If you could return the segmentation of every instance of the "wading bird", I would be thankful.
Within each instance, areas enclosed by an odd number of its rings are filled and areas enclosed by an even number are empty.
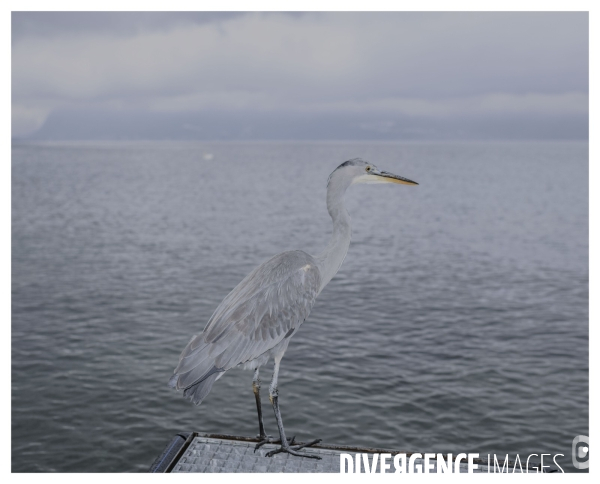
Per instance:
[[[254,370],[253,386],[258,414],[260,440],[255,449],[266,443],[280,443],[280,447],[266,454],[268,457],[280,452],[307,457],[320,458],[314,455],[298,452],[302,448],[319,443],[319,439],[300,445],[294,445],[294,438],[286,439],[278,399],[278,376],[280,363],[291,339],[308,316],[318,295],[338,271],[347,253],[351,237],[351,220],[344,204],[344,195],[348,187],[357,183],[390,183],[417,185],[414,181],[377,169],[374,164],[358,159],[352,159],[338,166],[329,177],[327,188],[327,208],[333,222],[333,232],[329,244],[322,253],[314,257],[300,250],[284,252],[273,257],[256,268],[231,291],[216,309],[202,333],[193,336],[181,354],[179,363],[168,385],[177,389],[197,405],[208,395],[214,383],[227,371],[237,366]],[[261,407],[259,369],[272,357],[274,361],[274,370],[269,392],[280,436],[278,441],[271,438],[265,433]]]

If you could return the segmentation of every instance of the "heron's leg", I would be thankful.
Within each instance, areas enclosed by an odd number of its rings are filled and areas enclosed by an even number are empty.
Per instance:
[[[280,439],[281,447],[275,450],[268,452],[265,456],[270,457],[278,453],[283,452],[298,456],[318,459],[322,458],[316,455],[304,454],[296,451],[302,448],[313,445],[321,441],[321,439],[316,439],[308,443],[294,446],[290,445],[295,441],[293,437],[289,443],[286,438],[280,411],[278,400],[278,388],[277,383],[280,362],[283,355],[276,358],[273,377],[269,390],[270,401],[272,403],[277,423],[280,435]]]
[[[259,448],[268,443],[273,443],[275,444],[280,443],[280,440],[271,438],[273,437],[267,435],[264,426],[260,394],[261,382],[259,376],[259,370],[258,367],[255,371],[253,379],[253,390],[255,397],[256,403],[259,422],[259,434],[258,438],[261,440],[256,445],[254,451],[258,450]],[[294,443],[295,437],[291,437],[288,441],[290,445]]]
[[[262,440],[266,440],[268,436],[265,431],[263,420],[261,402],[260,394],[261,382],[259,378],[259,370],[260,369],[256,368],[253,379],[253,390],[255,397],[257,409],[259,424],[259,438]]]

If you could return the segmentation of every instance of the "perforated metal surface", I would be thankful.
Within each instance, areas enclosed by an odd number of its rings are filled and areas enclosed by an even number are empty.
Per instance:
[[[278,472],[339,472],[339,452],[323,449],[302,449],[307,453],[318,454],[323,460],[301,458],[287,454],[278,454],[270,458],[264,457],[266,453],[278,447],[277,445],[267,444],[254,452],[255,443],[216,439],[201,437],[196,437],[192,442],[171,472]]]

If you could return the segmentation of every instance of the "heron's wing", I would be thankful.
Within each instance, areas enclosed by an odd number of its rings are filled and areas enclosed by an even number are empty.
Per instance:
[[[316,298],[320,285],[320,274],[315,261],[311,256],[301,251],[293,251],[280,254],[262,264],[247,276],[221,303],[209,321],[203,333],[192,338],[181,354],[179,364],[171,381],[172,386],[185,389],[221,372],[258,357],[278,344],[292,333],[308,316]]]

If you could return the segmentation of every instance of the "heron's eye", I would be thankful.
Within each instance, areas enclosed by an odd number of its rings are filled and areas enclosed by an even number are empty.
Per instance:
[[[364,169],[368,172],[372,171],[371,170],[371,168],[372,167],[368,166]]]

